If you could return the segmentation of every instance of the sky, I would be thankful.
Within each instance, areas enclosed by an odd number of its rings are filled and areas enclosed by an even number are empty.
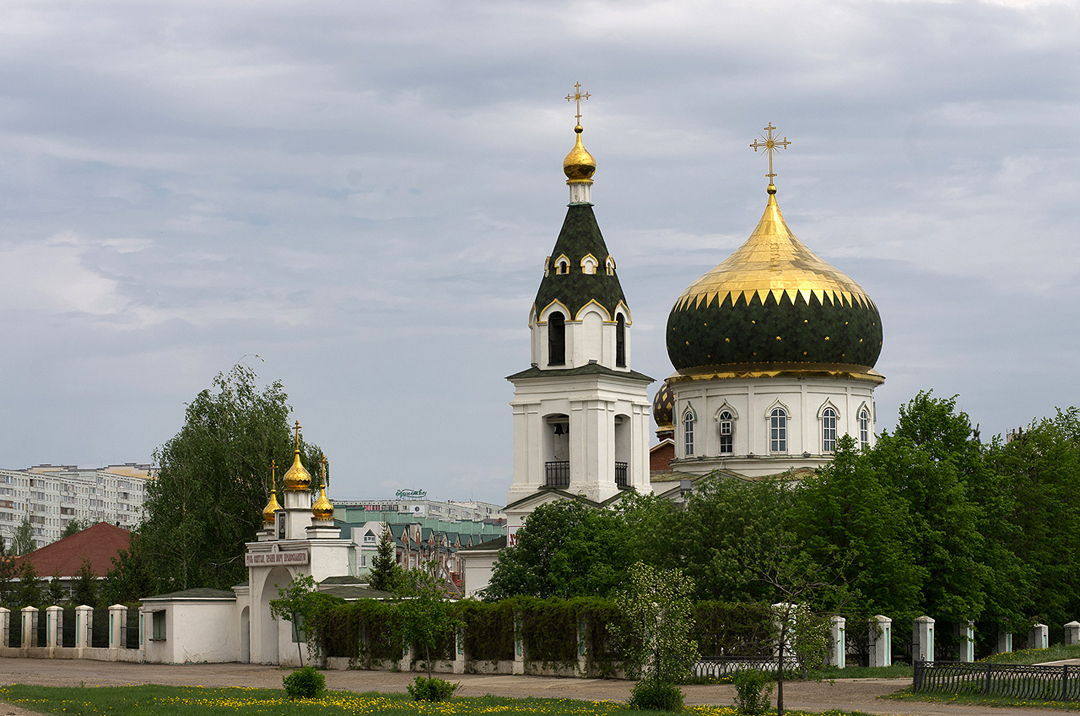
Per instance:
[[[569,200],[560,162],[573,143],[573,107],[563,99],[577,80],[593,96],[582,106],[585,144],[598,161],[592,201],[634,316],[632,367],[660,380],[672,373],[662,338],[668,312],[682,289],[744,242],[764,209],[765,159],[748,148],[770,121],[793,143],[777,160],[779,198],[789,225],[804,243],[864,286],[883,314],[885,345],[876,367],[888,380],[876,392],[880,429],[893,426],[898,408],[922,388],[957,400],[986,438],[1079,402],[1080,206],[1080,10],[1074,2],[511,1],[308,2],[6,0],[0,32],[0,328],[7,341],[0,360],[0,467],[145,461],[182,426],[185,405],[219,373],[243,360],[265,381],[281,379],[307,439],[322,446],[332,461],[334,498],[384,498],[401,488],[426,489],[431,497],[503,502],[511,479],[511,386],[503,377],[529,366],[528,313]]]

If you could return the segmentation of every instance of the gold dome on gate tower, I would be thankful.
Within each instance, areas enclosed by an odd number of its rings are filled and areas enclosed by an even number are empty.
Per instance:
[[[317,499],[312,506],[312,513],[314,521],[327,522],[333,520],[333,513],[334,509],[326,494],[326,470],[327,460],[324,455],[321,459],[321,475],[319,495]]]
[[[310,491],[312,481],[312,477],[309,471],[303,465],[300,457],[299,442],[299,436],[300,424],[297,420],[294,427],[295,435],[295,441],[294,458],[293,463],[283,477],[284,489],[287,491]]]
[[[276,497],[276,462],[271,460],[272,473],[270,487],[270,496],[268,501],[262,512],[262,518],[265,526],[272,526],[276,518],[276,512],[282,509],[282,508]]]
[[[581,100],[586,100],[592,95],[588,92],[582,93],[580,81],[574,85],[575,92],[567,95],[565,99],[576,103],[576,118],[577,122],[574,130],[576,134],[575,147],[565,156],[563,169],[569,183],[591,183],[592,177],[596,170],[596,163],[594,158],[585,148],[582,141],[583,128],[580,123],[581,116],[580,109]]]

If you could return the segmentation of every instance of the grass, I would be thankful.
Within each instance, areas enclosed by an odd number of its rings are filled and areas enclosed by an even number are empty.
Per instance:
[[[1067,711],[1080,711],[1080,703],[1074,702],[1046,701],[1036,701],[1006,697],[995,696],[965,695],[915,694],[908,688],[883,697],[889,699],[938,703],[985,705],[999,707],[1036,707],[1056,709]]]
[[[887,667],[872,667],[850,666],[843,669],[825,668],[810,673],[810,678],[815,679],[834,680],[860,678],[913,678],[913,668],[907,664],[898,663]]]
[[[1080,645],[1066,645],[1058,644],[1045,649],[1028,649],[1012,652],[995,654],[980,661],[1004,664],[1037,664],[1052,661],[1080,658]]]
[[[613,716],[621,714],[647,713],[651,716],[675,716],[672,712],[640,712],[613,701],[581,701],[569,699],[515,699],[498,697],[456,698],[440,703],[413,702],[404,694],[359,693],[335,691],[315,700],[289,701],[282,690],[161,686],[104,687],[54,687],[13,685],[0,688],[0,699],[39,712],[55,714],[130,716],[214,715],[243,713],[300,716],[311,714],[378,714],[388,716],[441,715],[451,716],[488,713],[511,714],[548,714],[558,716]],[[681,716],[736,716],[734,708],[719,706],[691,706]],[[827,711],[821,716],[868,716],[857,712]],[[810,716],[804,712],[788,711],[793,716]]]

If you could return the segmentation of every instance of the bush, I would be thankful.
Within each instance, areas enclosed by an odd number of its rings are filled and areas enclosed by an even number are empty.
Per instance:
[[[458,688],[460,684],[448,682],[440,678],[417,676],[413,684],[407,685],[407,691],[415,701],[442,701],[448,699]]]
[[[290,699],[305,699],[318,697],[325,691],[325,677],[313,667],[307,666],[296,670],[283,678],[283,684],[286,692]]]
[[[739,713],[748,716],[763,716],[771,707],[771,696],[772,686],[769,677],[765,672],[756,670],[741,670],[734,675],[733,680],[736,690],[735,706]]]
[[[634,686],[629,703],[630,707],[645,710],[668,711],[681,711],[683,707],[683,695],[679,687],[670,683],[654,679],[646,679],[639,682]]]

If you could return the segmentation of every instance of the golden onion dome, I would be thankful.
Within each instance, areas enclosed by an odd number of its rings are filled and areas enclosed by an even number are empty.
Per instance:
[[[593,174],[596,170],[596,163],[594,158],[584,147],[582,141],[583,127],[579,124],[575,126],[576,139],[575,146],[566,156],[564,160],[564,172],[569,182],[591,182]]]
[[[333,518],[333,513],[334,509],[326,494],[325,487],[321,487],[318,498],[312,506],[312,512],[314,520],[319,521],[331,521]]]
[[[276,518],[275,516],[276,512],[282,509],[276,498],[276,490],[271,487],[270,497],[262,512],[262,517],[264,525],[271,526],[274,524]]]
[[[311,489],[312,477],[301,461],[299,449],[296,449],[294,456],[294,460],[292,465],[285,474],[283,479],[285,491],[308,491]]]

